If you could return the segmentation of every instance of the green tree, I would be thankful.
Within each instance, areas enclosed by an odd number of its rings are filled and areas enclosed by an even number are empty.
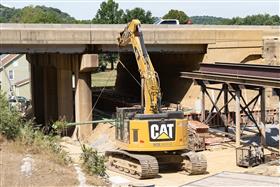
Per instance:
[[[23,23],[75,23],[76,20],[68,15],[67,13],[62,12],[58,9],[53,8],[49,7],[41,6],[28,6],[15,13],[12,18],[11,17],[10,22]]]
[[[151,24],[154,23],[155,19],[156,18],[152,17],[152,13],[149,11],[146,12],[144,9],[140,8],[136,7],[138,8],[136,8],[129,10],[127,9],[123,17],[124,23],[128,23],[129,22],[133,19],[138,19],[142,22],[141,23],[147,24]]]
[[[171,9],[168,13],[163,16],[163,19],[175,19],[179,20],[179,21],[181,24],[185,22],[187,19],[188,21],[188,16],[182,11]]]
[[[14,15],[18,13],[18,11],[21,11],[18,9],[6,7],[0,4],[0,23],[8,23],[9,21],[13,16]]]
[[[208,16],[193,16],[189,18],[191,19],[193,24],[197,24],[210,25],[223,25],[227,24],[227,23],[230,19],[220,17]]]
[[[119,9],[119,4],[112,0],[108,0],[106,1],[101,3],[100,7],[97,12],[97,13],[93,19],[93,23],[102,24],[115,24],[122,23],[124,13],[122,9]]]
[[[266,14],[258,14],[256,15],[252,15],[244,17],[246,18],[235,17],[231,19],[228,23],[228,24],[233,25],[280,25],[280,20],[278,15],[270,16],[272,15]]]
[[[123,23],[123,21],[124,11],[121,9],[119,9],[119,4],[112,0],[109,0],[102,2],[99,9],[98,9],[97,13],[93,19],[92,22],[98,24],[114,24]],[[99,55],[99,58],[100,64],[106,64],[109,62],[111,63],[111,69],[114,69],[114,63],[117,59],[118,57],[116,54],[112,53],[109,54]],[[105,67],[107,65],[103,66]]]

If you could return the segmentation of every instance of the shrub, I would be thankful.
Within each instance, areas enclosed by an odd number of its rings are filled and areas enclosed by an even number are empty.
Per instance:
[[[0,133],[6,137],[8,139],[15,139],[17,136],[19,132],[21,123],[22,122],[20,114],[13,108],[11,107],[10,109],[7,99],[5,98],[5,94],[3,94],[0,90]]]
[[[83,143],[82,147],[82,151],[83,151],[81,155],[81,159],[83,160],[83,165],[88,173],[91,175],[96,175],[105,176],[105,169],[106,171],[105,164],[105,156],[99,155],[98,156],[98,152],[90,147],[86,147]]]
[[[71,163],[71,160],[66,151],[64,151],[59,143],[59,136],[46,135],[41,131],[37,130],[32,127],[32,123],[28,124],[24,124],[26,125],[21,128],[20,127],[20,132],[18,138],[18,142],[20,142],[20,144],[24,146],[28,146],[30,151],[34,153],[43,153],[50,156],[52,158],[56,161],[61,164],[66,164]]]
[[[67,122],[63,117],[63,119],[55,121],[52,125],[52,128],[55,134],[62,135],[63,131],[67,130]]]

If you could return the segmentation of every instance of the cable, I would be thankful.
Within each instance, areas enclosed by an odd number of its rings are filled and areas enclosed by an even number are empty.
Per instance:
[[[138,84],[141,88],[141,85],[138,81],[133,75],[125,66],[119,59],[118,62],[119,63],[124,67],[124,69],[128,70],[127,71],[131,76]]]
[[[107,80],[106,79],[106,83],[102,89],[99,95],[98,96],[98,97],[91,110],[89,114],[88,115],[87,120],[89,118],[96,106],[99,100],[105,89],[105,88],[107,85],[113,73],[113,72],[112,70]]]
[[[99,100],[105,89],[105,88],[107,85],[112,75],[113,71],[112,70],[106,82],[106,84],[105,84],[97,98],[97,99],[92,108],[89,114],[88,115],[87,119],[89,118],[96,106]],[[138,81],[133,75],[119,59],[117,62],[117,64],[120,63],[124,68],[137,83],[140,87],[142,87],[140,83]]]

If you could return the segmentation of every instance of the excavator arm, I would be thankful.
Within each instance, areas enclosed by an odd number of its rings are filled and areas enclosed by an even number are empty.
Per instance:
[[[143,35],[141,30],[140,21],[134,18],[121,33],[119,39],[118,37],[119,47],[123,47],[131,43],[136,59],[141,79],[141,99],[142,107],[144,107],[144,114],[154,114],[159,113],[161,100],[160,83],[159,78],[157,72],[155,71],[149,56],[144,43]]]

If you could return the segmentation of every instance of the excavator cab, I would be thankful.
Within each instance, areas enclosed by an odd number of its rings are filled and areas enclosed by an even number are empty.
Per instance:
[[[121,141],[125,143],[129,143],[129,122],[136,114],[143,113],[143,109],[140,107],[123,107],[121,108],[117,108],[116,111],[116,124],[115,128],[116,128],[115,132],[115,136],[116,140]]]

